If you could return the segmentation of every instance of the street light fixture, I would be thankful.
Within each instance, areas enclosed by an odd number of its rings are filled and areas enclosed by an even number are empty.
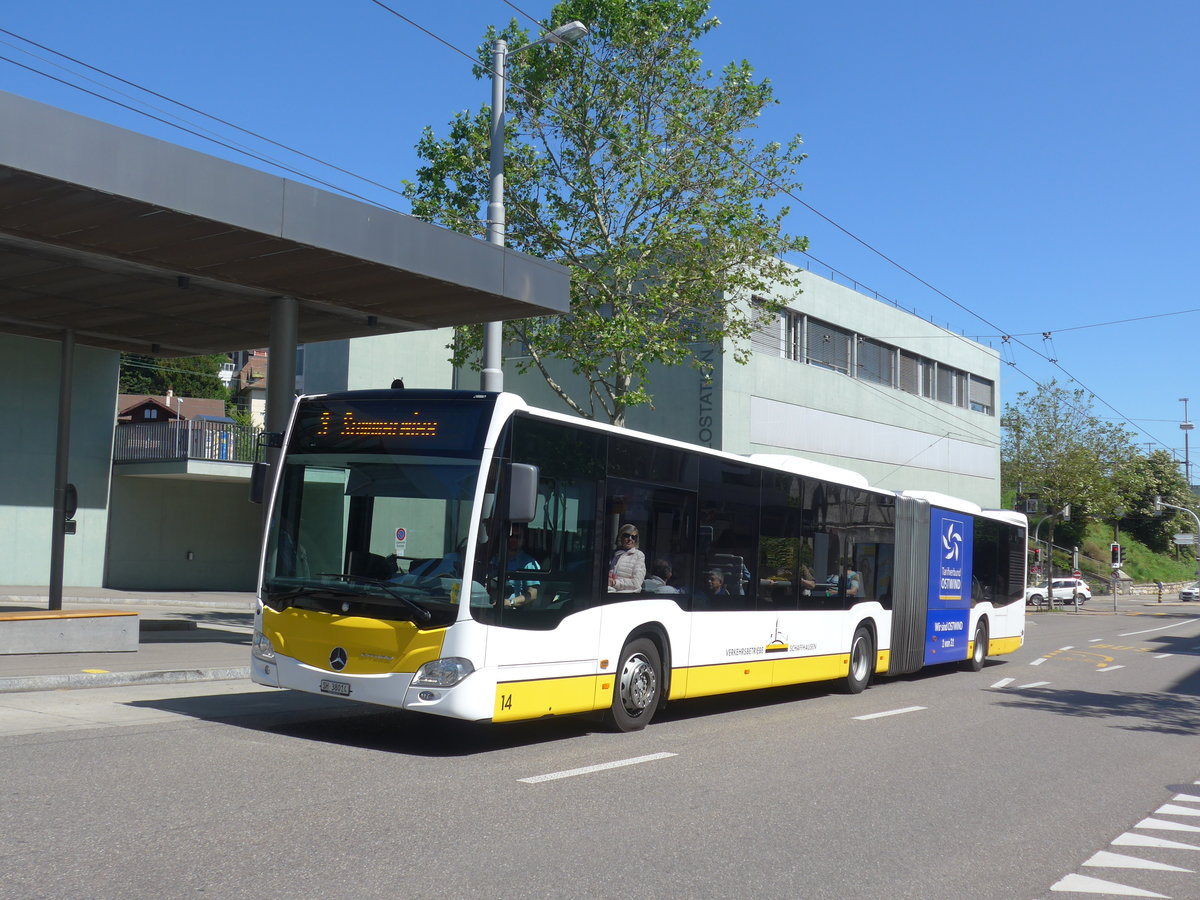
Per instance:
[[[580,21],[572,21],[555,28],[537,40],[511,51],[507,50],[507,40],[500,38],[495,39],[492,50],[493,54],[491,96],[491,117],[489,139],[490,160],[489,173],[490,188],[487,218],[487,242],[503,247],[505,243],[504,177],[505,157],[505,73],[507,57],[544,43],[554,46],[573,41],[587,34],[588,28]],[[489,322],[484,325],[481,390],[498,392],[503,390],[502,351],[502,322]]]

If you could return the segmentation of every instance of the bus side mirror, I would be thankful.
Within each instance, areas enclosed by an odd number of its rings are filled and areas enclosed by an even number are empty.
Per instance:
[[[512,463],[509,472],[509,501],[508,520],[513,523],[526,524],[533,521],[536,516],[537,502],[537,491],[539,479],[539,471],[537,467],[530,464]]]
[[[261,505],[264,501],[266,486],[269,479],[270,467],[268,463],[262,462],[255,462],[252,466],[249,490],[249,501]]]

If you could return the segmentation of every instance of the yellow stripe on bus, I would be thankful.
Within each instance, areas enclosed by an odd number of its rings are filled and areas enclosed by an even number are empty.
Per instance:
[[[497,683],[493,721],[500,722],[576,713],[608,708],[611,704],[615,674],[597,675]]]
[[[1013,636],[1015,637],[997,638],[993,638],[988,641],[988,655],[1001,655],[1013,652],[1021,648],[1023,641],[1022,636]]]
[[[745,691],[769,687],[832,680],[845,677],[849,671],[849,653],[807,657],[800,657],[700,666],[673,672],[670,699],[679,699]],[[886,672],[889,664],[890,651],[877,651],[875,672]]]

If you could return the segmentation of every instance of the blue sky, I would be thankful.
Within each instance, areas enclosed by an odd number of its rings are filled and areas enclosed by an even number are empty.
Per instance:
[[[1074,379],[1096,394],[1099,413],[1131,420],[1140,444],[1182,450],[1183,397],[1190,397],[1189,419],[1200,420],[1200,385],[1195,377],[1200,305],[1194,286],[1197,237],[1200,56],[1195,51],[1200,5],[1191,0],[1152,0],[1138,5],[1099,0],[1020,0],[996,5],[938,0],[787,3],[776,0],[713,0],[711,10],[723,23],[700,47],[710,68],[743,57],[774,84],[779,104],[760,119],[762,141],[803,134],[809,158],[801,168],[802,198],[822,215],[794,205],[789,230],[810,236],[812,256],[919,315],[1002,349],[1002,398],[1049,378]],[[504,0],[461,0],[439,4],[386,1],[437,39],[366,0],[209,0],[201,4],[148,0],[100,3],[43,0],[7,8],[2,28],[396,190],[418,165],[413,149],[424,124],[442,129],[455,111],[487,103],[488,86],[472,77],[468,59],[487,24],[524,16]],[[261,168],[267,165],[0,60],[0,88]],[[220,136],[377,202],[406,211],[403,198],[207,122]],[[89,72],[104,88],[81,81],[79,66],[0,33],[0,55],[112,96],[112,82]],[[526,0],[515,5],[533,17],[547,16],[552,4]],[[137,108],[169,105],[124,87]],[[1200,476],[1200,440],[1192,471]]]

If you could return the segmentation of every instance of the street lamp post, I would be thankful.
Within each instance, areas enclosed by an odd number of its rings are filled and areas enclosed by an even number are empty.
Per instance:
[[[504,175],[505,159],[505,73],[507,57],[543,43],[555,45],[576,40],[587,33],[587,27],[577,20],[557,27],[530,44],[508,51],[506,39],[498,38],[494,41],[491,90],[491,114],[489,140],[489,176],[490,186],[487,216],[487,242],[503,247],[505,243]],[[485,323],[483,341],[483,363],[481,375],[481,390],[497,392],[503,391],[502,350],[502,321]]]

